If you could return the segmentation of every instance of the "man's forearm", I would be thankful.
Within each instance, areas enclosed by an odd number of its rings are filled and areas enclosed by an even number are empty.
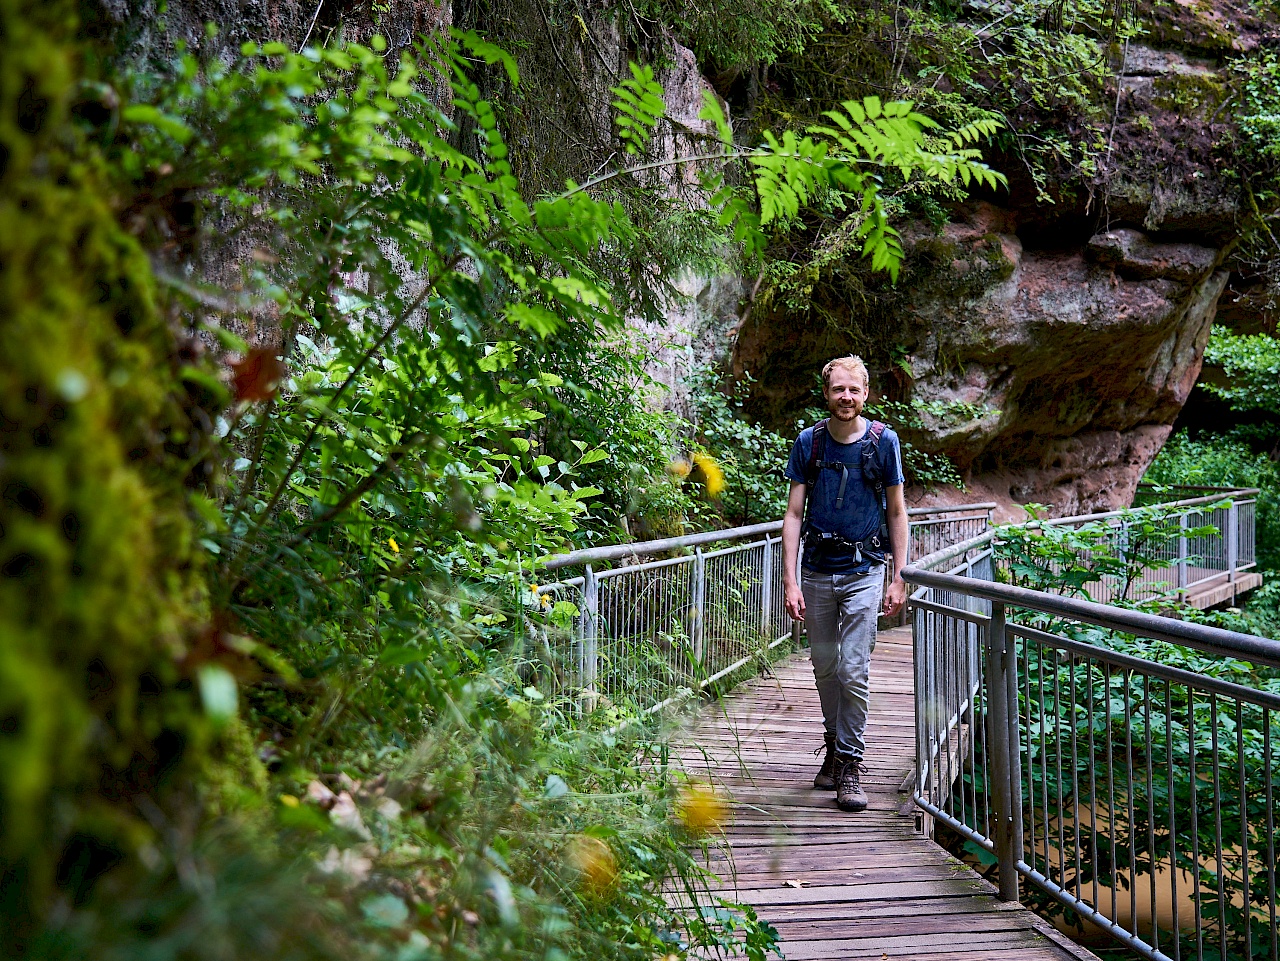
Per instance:
[[[909,539],[907,517],[905,512],[889,517],[889,531],[893,563],[893,578],[898,579],[906,563]]]
[[[796,569],[800,538],[801,520],[788,513],[784,518],[782,533],[783,569],[784,585],[798,584]]]

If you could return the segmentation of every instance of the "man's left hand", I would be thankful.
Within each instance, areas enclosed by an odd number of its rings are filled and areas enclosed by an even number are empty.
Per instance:
[[[900,577],[895,577],[890,584],[885,592],[883,606],[885,616],[891,617],[899,613],[905,605],[906,597],[906,584]]]

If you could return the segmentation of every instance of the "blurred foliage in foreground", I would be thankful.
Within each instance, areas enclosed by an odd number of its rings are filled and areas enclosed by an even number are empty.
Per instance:
[[[509,56],[470,33],[422,43],[416,54],[388,64],[381,41],[322,50],[246,45],[233,63],[182,57],[163,75],[81,76],[94,57],[74,36],[73,3],[0,2],[0,258],[5,305],[0,327],[3,506],[0,560],[0,937],[31,958],[652,957],[700,948],[765,956],[777,937],[746,908],[709,897],[695,851],[713,809],[670,768],[660,733],[621,702],[582,719],[554,652],[577,611],[535,596],[536,557],[616,533],[643,491],[665,483],[679,524],[697,501],[668,465],[688,445],[708,496],[739,482],[728,508],[746,517],[775,505],[740,464],[725,474],[698,444],[767,454],[775,444],[711,398],[695,444],[690,425],[647,410],[639,359],[622,332],[629,299],[600,266],[638,230],[610,189],[624,169],[550,196],[526,197],[512,173],[495,112],[469,77],[477,63],[518,76]],[[972,145],[987,128],[941,131],[906,103],[848,102],[828,114],[830,124],[739,148],[713,97],[703,116],[719,132],[699,178],[711,243],[758,255],[769,222],[794,217],[815,194],[844,196],[865,213],[858,234],[873,265],[893,273],[901,256],[872,172],[996,184]],[[650,70],[638,67],[614,92],[622,155],[643,159],[663,104]]]

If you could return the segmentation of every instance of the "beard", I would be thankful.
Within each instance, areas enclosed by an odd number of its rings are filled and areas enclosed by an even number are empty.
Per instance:
[[[864,405],[856,400],[853,404],[845,405],[833,404],[829,405],[829,411],[832,417],[842,421],[850,422],[855,420],[862,412]]]

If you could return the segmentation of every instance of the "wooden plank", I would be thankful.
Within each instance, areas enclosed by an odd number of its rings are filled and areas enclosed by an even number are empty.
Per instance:
[[[710,884],[719,895],[751,904],[762,918],[778,927],[785,956],[792,961],[907,958],[919,961],[1090,959],[1094,956],[1070,944],[1024,909],[997,901],[990,885],[915,829],[916,818],[898,813],[906,796],[900,792],[915,763],[912,649],[909,628],[881,633],[872,661],[872,693],[867,736],[869,773],[863,780],[870,802],[868,811],[850,815],[835,808],[834,792],[814,791],[810,784],[819,762],[812,752],[822,744],[821,714],[807,653],[801,652],[776,665],[772,675],[748,684],[703,711],[677,748],[677,763],[691,778],[709,781],[731,798],[731,815],[708,851],[698,859],[720,878]],[[953,765],[967,747],[966,731],[956,734],[951,745]],[[673,904],[685,904],[682,894],[672,893]]]

